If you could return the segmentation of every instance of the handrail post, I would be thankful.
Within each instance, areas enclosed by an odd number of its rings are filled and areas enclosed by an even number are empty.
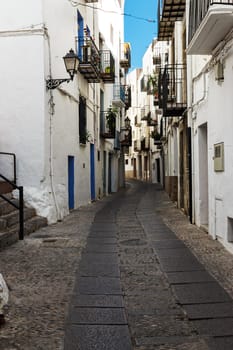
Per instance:
[[[23,186],[19,186],[19,225],[20,223],[19,232],[19,240],[23,240],[24,238],[24,209],[23,192]]]

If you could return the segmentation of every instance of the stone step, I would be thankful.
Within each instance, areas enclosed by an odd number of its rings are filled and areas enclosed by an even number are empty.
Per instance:
[[[18,225],[14,225],[9,229],[3,230],[5,231],[0,232],[0,250],[4,249],[4,248],[13,244],[17,242],[18,241],[19,233],[19,227]],[[42,227],[47,226],[47,219],[43,217],[37,216],[35,216],[30,218],[24,222],[24,235],[26,236]]]
[[[10,227],[19,223],[19,210],[15,210],[12,212],[1,216],[0,221],[0,229],[3,228]],[[25,221],[31,218],[37,214],[33,208],[24,208],[24,221]]]
[[[0,179],[0,194],[4,194],[9,193],[13,190],[13,187],[8,183],[4,181],[1,181]]]
[[[16,208],[12,205],[6,201],[5,201],[2,199],[1,198],[0,205],[0,216],[3,215],[10,213],[16,210]],[[19,200],[15,199],[9,198],[15,205],[19,205]]]

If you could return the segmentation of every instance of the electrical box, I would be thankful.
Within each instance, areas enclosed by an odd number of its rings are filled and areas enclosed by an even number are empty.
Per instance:
[[[214,171],[218,172],[219,171],[224,171],[224,143],[222,142],[223,143],[214,144]]]

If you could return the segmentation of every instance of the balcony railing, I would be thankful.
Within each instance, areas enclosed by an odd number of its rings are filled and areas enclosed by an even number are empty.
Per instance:
[[[79,65],[78,69],[80,73],[82,73],[85,78],[89,82],[99,82],[100,80],[100,54],[93,40],[90,36],[86,35],[86,36],[78,38],[78,49]]]
[[[133,142],[134,146],[134,151],[139,152],[137,151],[141,151],[141,141],[139,140],[134,140],[134,144]]]
[[[158,3],[158,40],[165,41],[171,39],[174,29],[174,25],[175,21],[177,21],[182,20],[185,10],[185,8],[186,0],[159,0]]]
[[[109,111],[101,111],[100,114],[100,133],[101,137],[110,139],[114,139],[116,136],[116,117],[112,117],[110,123],[108,117]]]
[[[189,19],[189,32],[188,34],[189,40],[188,54],[211,54],[212,51],[217,45],[225,36],[232,28],[232,22],[233,0],[190,0]]]
[[[178,65],[167,65],[163,71],[161,70],[159,81],[159,105],[163,110],[163,116],[181,116],[187,107],[186,86],[186,65],[176,64]]]
[[[143,137],[141,140],[141,150],[144,151],[148,151],[149,149],[149,138],[147,137]]]
[[[104,83],[114,83],[115,81],[115,61],[112,54],[110,50],[100,50],[100,75]]]
[[[121,53],[120,64],[121,68],[129,69],[131,66],[131,51],[130,44],[128,43],[123,43],[121,47]]]
[[[120,137],[120,132],[118,131],[117,130],[115,134],[114,145],[114,149],[116,150],[120,150],[121,146]]]
[[[116,106],[117,107],[124,107],[125,105],[125,90],[123,85],[119,84],[114,84],[113,89],[113,96],[112,105]]]
[[[127,109],[131,107],[131,86],[127,85],[124,86],[125,96],[125,109]]]

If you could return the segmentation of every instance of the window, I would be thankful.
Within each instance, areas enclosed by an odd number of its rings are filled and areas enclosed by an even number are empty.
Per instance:
[[[82,96],[80,96],[79,99],[79,140],[80,144],[86,144],[87,139],[86,122],[86,99]]]
[[[128,159],[126,159],[125,162],[126,165],[128,165]]]

